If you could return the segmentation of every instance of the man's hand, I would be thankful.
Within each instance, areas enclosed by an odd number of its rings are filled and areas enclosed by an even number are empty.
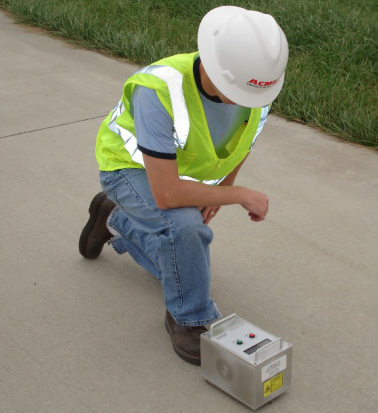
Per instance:
[[[206,207],[198,207],[199,211],[200,210],[202,217],[203,223],[207,225],[216,215],[218,211],[219,211],[221,207],[219,206],[210,206]]]
[[[255,222],[259,222],[264,220],[267,213],[268,213],[269,201],[266,195],[263,193],[251,190],[248,190],[247,197],[239,204],[247,210],[251,220]]]
[[[248,215],[252,221],[257,222],[263,221],[268,213],[269,201],[266,195],[263,193],[251,190],[247,190],[247,196],[245,201],[240,204],[248,211]],[[210,206],[206,207],[198,207],[201,213],[204,224],[208,224],[215,216],[221,207],[219,206]]]

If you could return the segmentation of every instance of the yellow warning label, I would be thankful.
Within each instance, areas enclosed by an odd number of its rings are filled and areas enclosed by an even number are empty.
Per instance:
[[[273,393],[273,392],[277,390],[283,386],[283,373],[282,373],[278,375],[269,380],[264,383],[264,397],[266,397]]]

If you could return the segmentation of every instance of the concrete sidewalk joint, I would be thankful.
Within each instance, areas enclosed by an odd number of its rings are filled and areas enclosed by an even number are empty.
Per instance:
[[[25,131],[13,134],[6,135],[4,136],[0,136],[0,139],[16,136],[45,130],[50,129],[57,128],[63,126],[75,124],[80,123],[91,120],[98,119],[102,119],[106,117],[108,115],[99,115],[101,116],[97,116],[80,120],[71,122],[64,123],[47,127],[43,128],[34,129],[34,130]]]

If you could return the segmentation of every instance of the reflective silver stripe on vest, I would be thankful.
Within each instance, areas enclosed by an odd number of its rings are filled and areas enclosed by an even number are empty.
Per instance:
[[[125,108],[122,99],[117,103],[117,104],[113,110],[108,126],[111,131],[118,135],[123,139],[125,148],[130,154],[133,161],[140,164],[144,166],[143,158],[142,154],[137,147],[137,140],[131,132],[124,128],[120,126],[116,123],[116,119],[124,112]]]
[[[261,108],[261,115],[260,119],[255,135],[251,144],[250,149],[251,149],[255,142],[257,138],[261,132],[264,126],[267,119],[267,117],[269,113],[269,111],[272,105],[270,104]]]
[[[183,80],[183,75],[177,70],[169,66],[153,65],[141,69],[135,74],[150,74],[163,80],[167,85],[170,96],[174,122],[174,127],[173,136],[176,147],[183,149],[186,143],[188,137],[190,124],[189,120],[189,116],[182,88]]]
[[[183,180],[189,180],[197,182],[201,182],[208,185],[219,185],[226,177],[225,175],[224,177],[214,180],[207,180],[201,181],[194,178],[188,176],[184,176],[180,175],[179,178]]]

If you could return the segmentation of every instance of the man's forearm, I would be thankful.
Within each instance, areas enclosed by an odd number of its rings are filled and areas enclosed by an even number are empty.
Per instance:
[[[173,189],[173,191],[169,191],[168,195],[164,200],[163,204],[158,205],[161,209],[177,208],[189,206],[199,206],[203,207],[212,206],[219,206],[235,204],[239,204],[248,211],[251,219],[256,222],[264,220],[265,216],[268,211],[268,199],[265,194],[240,186],[209,186],[202,183],[190,181],[183,181],[179,180]]]
[[[242,204],[248,196],[247,192],[249,190],[240,186],[210,186],[202,183],[184,180],[180,180],[172,190],[166,192],[163,202],[158,206],[163,209],[184,207],[201,205],[203,207],[215,205],[221,206],[223,205]]]

